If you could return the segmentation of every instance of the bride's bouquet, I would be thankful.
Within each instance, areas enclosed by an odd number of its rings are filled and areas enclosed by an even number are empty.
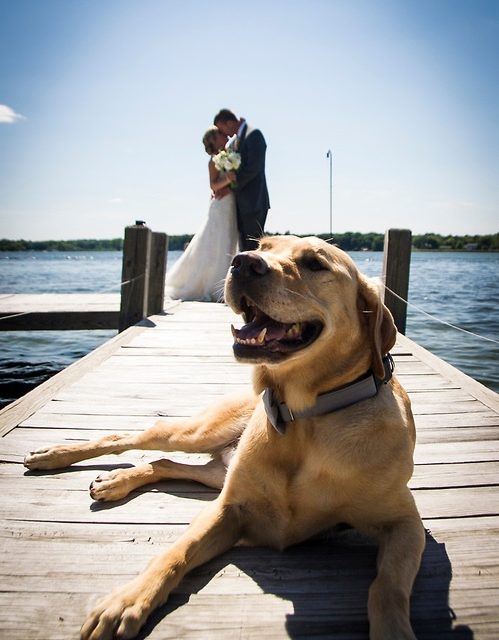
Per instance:
[[[240,166],[241,162],[241,157],[239,153],[233,150],[229,149],[224,149],[217,154],[213,156],[213,161],[215,166],[218,171],[237,171]]]

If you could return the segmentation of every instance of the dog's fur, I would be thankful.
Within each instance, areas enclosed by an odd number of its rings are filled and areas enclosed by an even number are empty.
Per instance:
[[[28,469],[54,469],[96,456],[136,449],[211,453],[213,458],[207,465],[193,466],[162,460],[134,468],[117,470],[97,478],[89,489],[94,500],[117,500],[140,486],[167,478],[193,479],[222,490],[219,496],[197,517],[183,536],[166,552],[154,559],[143,574],[105,598],[90,614],[80,633],[85,640],[134,637],[154,609],[163,604],[188,571],[237,544],[268,545],[282,550],[338,523],[346,523],[379,540],[378,573],[369,591],[368,609],[371,640],[414,640],[409,618],[409,598],[424,546],[424,530],[407,483],[412,473],[415,430],[409,399],[395,377],[381,387],[376,396],[330,414],[295,420],[282,436],[269,424],[260,395],[267,386],[295,413],[313,406],[318,395],[352,382],[371,369],[378,378],[384,378],[382,358],[394,344],[397,333],[390,313],[380,300],[376,289],[357,269],[348,255],[318,238],[263,237],[258,250],[237,255],[226,280],[225,299],[232,309],[245,317],[246,325],[235,334],[234,353],[239,361],[254,362],[254,391],[244,396],[228,398],[194,418],[167,424],[160,421],[139,435],[111,435],[86,444],[62,445],[32,452],[24,460]],[[254,339],[265,325],[268,333]]]

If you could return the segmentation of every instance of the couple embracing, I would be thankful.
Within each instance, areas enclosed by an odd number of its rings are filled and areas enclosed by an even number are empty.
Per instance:
[[[249,126],[246,121],[227,109],[223,109],[214,117],[214,126],[209,128],[203,137],[203,144],[210,157],[208,168],[212,197],[207,217],[200,230],[196,233],[181,257],[166,275],[166,293],[170,298],[186,300],[219,301],[223,299],[223,289],[225,276],[238,246],[240,251],[250,250],[257,246],[257,240],[263,233],[266,217],[270,205],[265,176],[265,164],[266,142],[261,132]]]

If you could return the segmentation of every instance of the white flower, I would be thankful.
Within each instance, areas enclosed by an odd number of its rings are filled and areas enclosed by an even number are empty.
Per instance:
[[[236,171],[240,166],[241,162],[241,158],[240,154],[232,150],[228,149],[229,150],[222,150],[217,154],[213,156],[213,161],[215,166],[218,171]]]

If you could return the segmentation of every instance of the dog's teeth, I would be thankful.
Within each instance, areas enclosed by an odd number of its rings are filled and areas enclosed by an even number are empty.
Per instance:
[[[265,339],[267,333],[267,329],[265,326],[261,331],[257,337],[249,338],[245,339],[237,336],[237,332],[232,328],[232,333],[234,337],[237,344],[246,345],[264,345]]]
[[[287,337],[296,337],[300,335],[301,329],[301,323],[293,323],[289,328],[286,333]]]

